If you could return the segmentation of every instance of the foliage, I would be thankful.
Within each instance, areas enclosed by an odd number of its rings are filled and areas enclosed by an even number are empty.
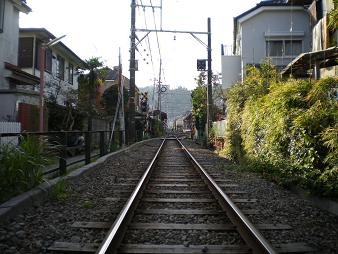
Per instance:
[[[160,137],[164,135],[165,133],[164,126],[163,128],[163,123],[162,121],[157,119],[153,119],[152,122],[152,136],[155,137]]]
[[[114,115],[116,110],[116,103],[118,100],[119,93],[119,89],[117,85],[114,85],[104,91],[102,98],[102,103],[104,106],[106,113],[111,116],[112,115]],[[128,90],[124,89],[123,88],[123,91],[124,107],[126,113],[128,108],[128,103],[129,95]]]
[[[65,107],[53,102],[47,100],[46,104],[48,108],[49,115],[48,122],[49,128],[47,128],[51,131],[70,130],[82,130],[83,126],[83,122],[84,114],[81,114],[76,108],[71,105],[67,104]]]
[[[107,73],[107,68],[103,68],[103,64],[98,57],[94,57],[84,61],[86,64],[86,69],[80,74],[78,78],[79,86],[79,107],[80,111],[85,112],[90,116],[99,114],[99,110],[100,102],[97,102],[98,97],[98,93],[99,87],[103,85],[103,81]]]
[[[41,183],[43,179],[42,170],[43,166],[48,164],[53,154],[53,148],[48,144],[46,139],[36,137],[28,136],[23,138],[19,148],[12,145],[4,145],[0,146],[0,201],[5,201],[11,197],[30,189]]]
[[[240,115],[242,114],[246,102],[249,101],[254,100],[259,97],[268,93],[272,82],[279,83],[278,75],[276,71],[269,60],[263,62],[260,69],[251,66],[247,70],[248,73],[246,78],[243,83],[238,83],[226,91],[227,103],[227,107],[228,109],[227,114],[228,128],[225,139],[225,143],[228,144],[224,149],[222,153],[233,160],[238,162],[244,155],[242,144],[241,128],[242,122]]]
[[[194,89],[191,95],[192,99],[192,113],[195,120],[195,125],[198,130],[204,130],[207,119],[207,88],[204,84],[205,78],[205,76],[202,72],[197,80],[197,88]]]
[[[328,28],[332,31],[334,32],[338,27],[337,23],[338,21],[338,0],[333,0],[334,5],[334,9],[329,12],[328,17],[329,21],[328,22]]]
[[[66,181],[62,178],[51,188],[51,197],[56,200],[60,202],[63,202],[67,200],[69,196],[69,193]]]
[[[338,141],[337,121],[338,117],[338,103],[335,95],[338,84],[336,78],[329,78],[318,81],[304,80],[295,80],[279,81],[272,68],[266,66],[266,68],[256,69],[251,69],[244,83],[235,85],[227,91],[228,111],[228,125],[225,142],[225,148],[221,153],[232,159],[271,177],[281,183],[296,182],[324,195],[338,195],[337,157]]]

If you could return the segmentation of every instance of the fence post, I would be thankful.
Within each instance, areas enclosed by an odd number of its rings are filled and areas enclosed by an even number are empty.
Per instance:
[[[106,153],[105,137],[105,133],[104,131],[100,131],[100,157],[104,156]]]
[[[91,146],[91,132],[87,131],[85,133],[85,165],[90,164],[91,160],[91,148],[90,150]]]
[[[63,132],[65,133],[61,133],[61,145],[62,147],[60,152],[59,167],[59,174],[62,175],[66,174],[67,168],[67,163],[66,159],[67,155],[67,132]]]
[[[123,144],[123,140],[121,139],[123,139],[123,135],[122,131],[119,131],[119,148],[121,148]]]

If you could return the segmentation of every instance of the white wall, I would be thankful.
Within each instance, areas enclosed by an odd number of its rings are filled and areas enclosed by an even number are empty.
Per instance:
[[[306,52],[310,50],[311,38],[311,31],[308,13],[305,9],[297,7],[289,8],[291,7],[282,7],[280,8],[273,8],[273,9],[260,12],[241,23],[242,39],[241,51],[243,58],[243,65],[245,66],[252,63],[259,64],[266,57],[266,33],[273,34],[281,34],[281,37],[275,37],[275,39],[301,39],[303,42],[303,52]],[[274,57],[272,59],[274,64],[278,66],[286,66],[293,58]],[[299,36],[294,36],[298,32],[303,32],[303,35]],[[292,38],[290,31],[292,26],[293,33]]]
[[[224,89],[228,88],[236,82],[241,80],[241,57],[239,56],[222,56],[221,60],[222,62],[222,88]]]
[[[4,62],[8,62],[12,64],[17,65],[18,44],[19,26],[19,10],[15,9],[11,1],[5,0],[5,4],[4,23],[3,31],[0,35],[0,89],[4,89],[8,88],[8,83],[4,76]]]

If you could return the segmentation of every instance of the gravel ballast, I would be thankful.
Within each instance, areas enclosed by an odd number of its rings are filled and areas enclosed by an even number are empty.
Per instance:
[[[146,168],[159,147],[161,140],[149,140],[108,158],[104,163],[93,170],[89,173],[81,176],[66,183],[67,197],[64,201],[58,201],[52,198],[30,209],[10,220],[5,222],[0,222],[0,253],[8,254],[11,253],[47,253],[47,248],[52,245],[55,241],[65,241],[79,243],[101,243],[107,231],[94,229],[85,229],[72,228],[71,225],[76,221],[90,221],[113,222],[120,210],[123,206],[126,199],[126,193],[131,192],[136,183],[132,181],[131,186],[121,186],[120,183],[125,182],[124,178],[140,178],[142,173]],[[110,197],[118,198],[116,201],[109,201],[109,208],[106,199]]]
[[[338,216],[318,208],[312,203],[281,187],[274,183],[268,181],[258,174],[249,172],[241,172],[229,170],[223,170],[224,166],[231,163],[225,159],[218,156],[209,150],[203,149],[198,145],[191,141],[185,139],[184,144],[188,147],[195,158],[204,161],[205,169],[211,174],[215,172],[222,172],[224,179],[228,179],[240,185],[239,189],[246,192],[242,197],[257,199],[255,203],[249,206],[259,210],[259,215],[246,215],[254,224],[263,223],[278,223],[290,225],[292,229],[278,232],[274,231],[262,231],[263,236],[272,243],[302,242],[311,247],[316,249],[315,253],[338,253]],[[245,208],[245,205],[239,204],[239,208]]]
[[[50,199],[30,209],[8,221],[0,223],[0,253],[47,253],[47,248],[57,241],[80,243],[101,243],[106,234],[105,230],[93,229],[71,228],[72,224],[77,221],[96,221],[112,223],[137,182],[131,179],[140,177],[142,173],[147,167],[162,140],[150,140],[107,159],[103,165],[80,177],[69,181],[67,185],[67,198],[63,201]],[[255,224],[267,223],[274,224],[286,224],[291,226],[292,230],[272,231],[262,231],[263,235],[272,243],[303,242],[307,245],[316,249],[316,253],[338,253],[338,217],[316,207],[310,202],[277,185],[266,180],[257,174],[253,173],[223,170],[223,166],[230,163],[226,160],[192,142],[187,140],[185,144],[211,175],[217,175],[217,179],[228,179],[239,187],[223,188],[225,192],[234,190],[243,191],[245,194],[228,194],[234,198],[245,198],[258,199],[254,204],[236,204],[242,208],[249,207],[260,212],[256,214],[248,214],[247,217]],[[236,232],[231,233],[213,232],[205,232],[204,236],[195,230],[190,230],[188,237],[179,235],[177,230],[157,231],[144,231],[142,238],[138,238],[135,230],[130,230],[126,238],[128,243],[136,242],[144,244],[155,244],[159,242],[166,244],[198,245],[202,240],[214,244],[243,244]],[[187,215],[178,217],[182,223],[205,223],[228,222],[220,216]],[[152,215],[138,216],[134,218],[136,222],[160,221],[169,223],[175,220],[169,215],[154,216]],[[183,204],[171,203],[170,208],[206,208],[204,203],[194,203],[187,207]],[[161,208],[160,204],[144,204],[142,208]],[[208,204],[208,209],[215,208],[217,204]],[[153,194],[148,197],[164,197],[164,195]],[[151,190],[164,189],[163,187],[152,187]],[[188,190],[183,187],[174,189]],[[176,198],[176,194],[168,197]],[[197,187],[193,189],[204,190]],[[205,194],[199,197],[207,197]]]

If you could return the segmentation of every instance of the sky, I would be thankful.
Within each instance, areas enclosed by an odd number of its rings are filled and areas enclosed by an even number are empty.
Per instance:
[[[98,0],[94,1],[84,0],[27,0],[27,4],[33,9],[28,15],[20,14],[20,27],[45,28],[57,37],[65,34],[67,36],[61,41],[66,45],[82,59],[88,59],[92,57],[100,57],[104,64],[112,68],[118,65],[119,49],[120,47],[124,75],[129,78],[129,65],[131,0]],[[198,75],[196,68],[196,59],[207,59],[207,49],[189,34],[167,33],[151,33],[138,45],[136,56],[138,63],[138,70],[136,74],[136,86],[141,87],[149,86],[158,83],[160,68],[160,59],[162,59],[161,79],[163,85],[167,85],[172,89],[181,86],[190,90],[196,87],[195,79]],[[223,0],[162,0],[162,30],[207,32],[207,18],[211,17],[212,47],[212,68],[214,75],[221,72],[221,44],[231,47],[233,39],[233,17],[237,16],[256,5],[260,0],[239,0],[235,1]],[[140,8],[136,9],[136,29],[161,29],[161,11],[157,8]],[[160,6],[161,0],[136,0],[138,4]],[[201,40],[207,44],[207,35],[197,35]],[[138,39],[144,38],[145,32],[137,32]]]

